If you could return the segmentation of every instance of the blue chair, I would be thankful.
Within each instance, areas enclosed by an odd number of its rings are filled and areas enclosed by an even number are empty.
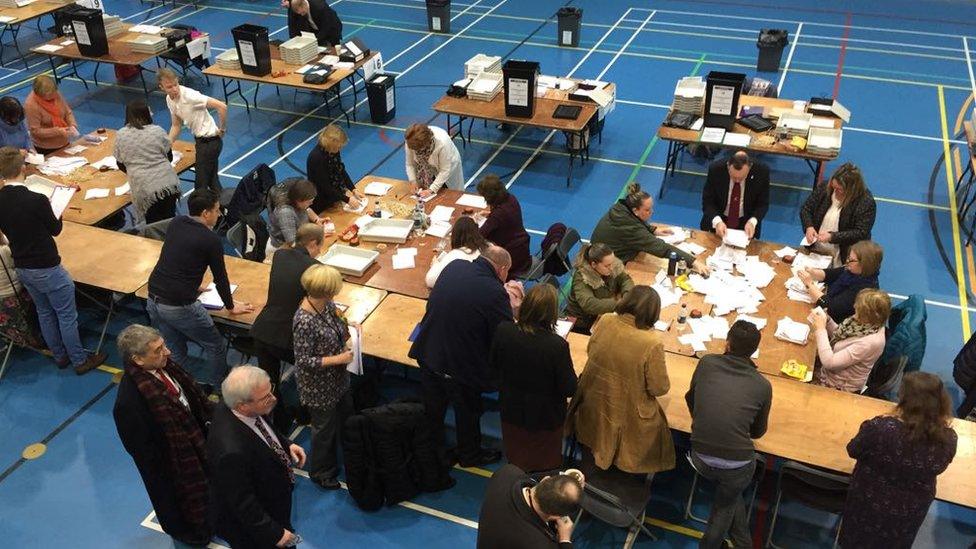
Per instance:
[[[922,295],[912,294],[904,301],[893,307],[889,319],[886,345],[880,361],[884,362],[895,361],[900,356],[907,357],[904,373],[918,371],[921,367],[925,351],[926,341],[925,322],[927,318],[926,306]]]

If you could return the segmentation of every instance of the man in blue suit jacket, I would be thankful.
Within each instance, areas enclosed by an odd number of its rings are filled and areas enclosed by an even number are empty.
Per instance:
[[[457,458],[462,466],[477,466],[500,460],[500,451],[481,448],[480,418],[482,413],[481,393],[497,390],[497,382],[489,375],[488,354],[495,330],[499,323],[513,318],[509,297],[503,285],[511,265],[511,257],[505,249],[492,245],[473,261],[455,260],[445,267],[431,292],[427,307],[409,356],[418,361],[422,374],[422,392],[430,434],[446,467],[451,465],[446,457],[444,420],[448,404],[454,407],[457,436]]]

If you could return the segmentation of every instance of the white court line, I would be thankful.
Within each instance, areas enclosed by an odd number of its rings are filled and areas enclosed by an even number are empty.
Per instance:
[[[653,10],[643,21],[640,26],[623,45],[611,60],[604,68],[594,80],[600,81],[620,57],[623,52],[628,48],[644,29],[657,12]]]
[[[165,533],[160,525],[154,521],[156,512],[152,511],[143,520],[140,524],[142,527],[161,533],[165,535]],[[208,549],[231,549],[215,542],[210,542],[207,546]]]
[[[788,56],[778,84],[777,91],[778,96],[782,96],[784,92],[782,92],[786,77],[796,49],[802,29],[804,23],[799,23],[795,32]]]
[[[465,189],[472,185],[472,184],[491,163],[508,145],[512,140],[523,128],[523,126],[518,126],[509,136],[494,152],[487,160],[483,162],[477,171],[469,177],[464,186]],[[462,130],[459,125],[459,134]]]
[[[223,176],[233,167],[285,133],[289,130],[303,121],[326,105],[327,101],[323,103],[288,125],[284,128],[219,171],[219,175]],[[434,33],[427,32],[425,36],[384,63],[384,65],[391,63],[433,35]],[[451,18],[451,21],[463,15],[473,7],[479,4],[483,0],[477,0],[476,2],[457,15]],[[269,166],[272,167],[279,163],[290,154],[297,150],[297,146],[275,161]],[[367,98],[352,106],[353,111],[369,99]],[[298,146],[302,146],[316,136],[315,133]],[[451,39],[438,46],[442,47],[459,35],[454,35]],[[476,22],[481,20],[480,17]]]

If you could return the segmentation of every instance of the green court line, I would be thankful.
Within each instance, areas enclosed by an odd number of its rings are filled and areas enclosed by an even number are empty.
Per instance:
[[[689,76],[695,76],[697,75],[707,56],[707,53],[702,53],[698,61]]]

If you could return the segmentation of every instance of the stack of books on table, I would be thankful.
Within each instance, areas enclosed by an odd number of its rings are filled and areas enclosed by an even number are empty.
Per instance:
[[[235,49],[227,49],[216,57],[216,65],[220,68],[227,70],[240,70],[240,65],[238,53]]]
[[[165,52],[168,47],[168,39],[162,36],[154,35],[141,34],[127,41],[134,52],[153,54],[157,54]]]
[[[313,59],[318,55],[318,46],[316,37],[302,36],[297,36],[283,43],[279,47],[279,51],[282,61],[288,64],[297,65],[304,65]]]
[[[484,72],[501,74],[501,57],[497,56],[488,56],[480,53],[469,59],[465,64],[465,77],[474,79],[479,75]]]
[[[706,82],[700,77],[686,77],[680,79],[676,85],[672,107],[674,111],[698,115],[702,113],[706,88]]]
[[[111,38],[115,37],[124,33],[125,31],[121,18],[115,15],[102,14],[104,24],[106,37]]]

